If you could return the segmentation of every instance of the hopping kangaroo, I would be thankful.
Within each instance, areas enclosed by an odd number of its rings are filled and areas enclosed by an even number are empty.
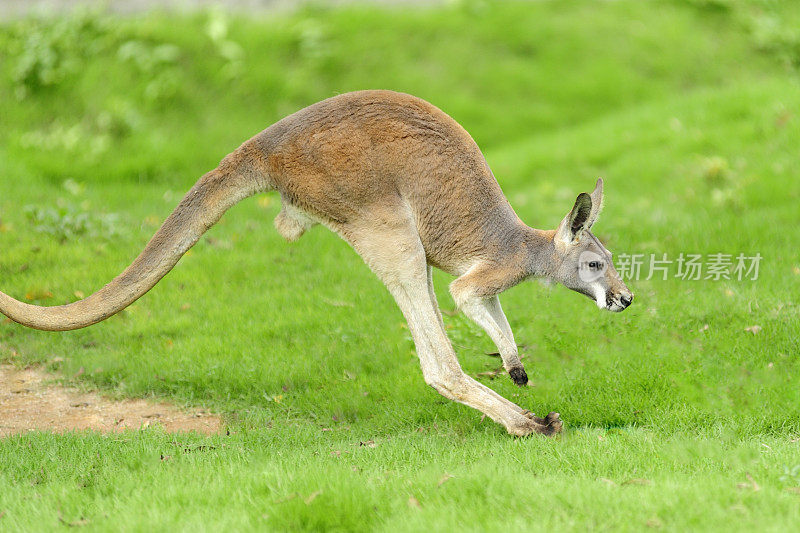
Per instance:
[[[274,222],[279,233],[289,241],[297,240],[312,224],[323,224],[347,241],[388,288],[408,322],[426,382],[444,396],[479,410],[515,435],[558,433],[563,425],[557,412],[539,418],[463,373],[446,333],[432,286],[432,266],[457,276],[449,288],[460,310],[485,330],[497,346],[505,368],[518,386],[528,381],[514,339],[497,294],[531,277],[547,277],[595,300],[600,308],[622,312],[634,298],[612,266],[611,255],[590,231],[602,207],[602,179],[591,194],[582,193],[556,230],[544,231],[528,227],[518,218],[496,181],[476,143],[460,125],[438,108],[414,96],[388,91],[361,91],[336,96],[295,112],[244,143],[195,184],[130,266],[110,283],[85,299],[61,306],[45,307],[25,304],[0,292],[0,312],[22,325],[45,330],[70,330],[88,326],[114,315],[150,290],[227,210],[241,200],[259,192],[277,190],[283,205]]]

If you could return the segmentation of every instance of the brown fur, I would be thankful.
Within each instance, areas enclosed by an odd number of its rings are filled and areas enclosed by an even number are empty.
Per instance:
[[[591,201],[569,215],[557,232],[531,229],[519,219],[504,196],[475,142],[461,126],[433,105],[409,95],[385,91],[364,91],[340,95],[307,107],[274,124],[245,143],[197,182],[131,266],[105,287],[84,300],[67,305],[47,308],[24,304],[0,292],[0,311],[21,324],[41,329],[60,330],[74,329],[96,323],[123,309],[150,289],[224,212],[238,201],[259,191],[278,190],[283,207],[274,224],[287,240],[296,240],[314,223],[324,224],[348,241],[389,288],[407,319],[418,350],[426,381],[444,395],[483,411],[514,434],[555,433],[562,427],[557,412],[539,419],[463,374],[447,339],[432,289],[431,264],[458,277],[450,290],[465,313],[482,326],[497,343],[505,365],[519,385],[528,381],[497,297],[500,292],[534,275],[560,278],[564,258],[595,245],[578,236],[596,220],[602,194],[601,181]],[[564,282],[572,288],[587,294],[588,288]],[[606,289],[616,282],[611,275],[605,282]]]

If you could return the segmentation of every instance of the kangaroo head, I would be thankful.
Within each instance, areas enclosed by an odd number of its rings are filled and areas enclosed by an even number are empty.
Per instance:
[[[591,227],[597,219],[602,208],[603,194],[603,180],[598,179],[595,190],[590,194],[584,193],[579,194],[573,208],[560,224],[554,235],[555,267],[551,273],[554,280],[575,291],[594,299],[599,308],[617,312],[624,311],[631,303],[634,296],[621,279],[614,267],[611,254],[591,232]]]

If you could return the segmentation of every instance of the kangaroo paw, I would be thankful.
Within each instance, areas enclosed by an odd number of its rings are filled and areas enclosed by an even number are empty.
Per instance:
[[[561,432],[563,427],[563,423],[558,412],[550,412],[546,417],[542,418],[529,411],[525,411],[523,414],[535,424],[534,432],[540,433],[546,435],[554,435]]]
[[[520,386],[525,386],[528,382],[528,377],[523,367],[514,367],[509,370],[509,374],[512,379],[516,385]]]

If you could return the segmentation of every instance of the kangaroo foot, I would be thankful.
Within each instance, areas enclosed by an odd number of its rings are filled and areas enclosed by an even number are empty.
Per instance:
[[[528,382],[528,377],[523,367],[514,367],[509,370],[509,374],[512,379],[516,385],[520,386],[525,386]]]
[[[525,411],[517,414],[513,423],[506,425],[507,430],[510,434],[521,437],[530,435],[535,433],[547,436],[552,436],[561,432],[563,425],[558,413],[552,412],[548,414],[545,418],[538,417],[529,411]]]
[[[550,436],[561,432],[563,424],[558,412],[551,412],[543,418],[537,416],[528,410],[522,413],[531,421],[535,424],[535,432]]]

